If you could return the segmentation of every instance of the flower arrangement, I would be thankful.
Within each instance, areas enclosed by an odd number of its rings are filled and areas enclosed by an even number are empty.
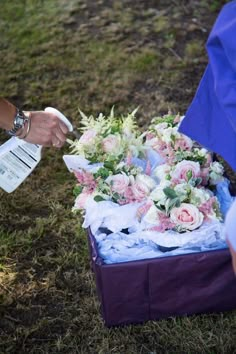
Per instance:
[[[212,159],[212,154],[178,131],[178,127],[182,118],[178,115],[167,114],[162,117],[155,117],[146,131],[141,131],[135,121],[136,110],[125,116],[115,116],[113,108],[107,117],[100,113],[97,118],[87,116],[81,111],[81,138],[70,142],[72,154],[63,156],[67,166],[75,175],[77,182],[74,188],[75,200],[73,211],[82,213],[84,219],[83,228],[90,228],[97,241],[99,252],[105,263],[113,263],[162,256],[163,252],[168,255],[226,247],[221,210],[224,214],[233,200],[228,191],[228,181],[223,177],[224,169],[222,164]]]
[[[147,131],[141,133],[135,122],[135,116],[136,110],[126,116],[115,117],[113,108],[107,118],[101,113],[96,120],[93,116],[88,117],[81,112],[82,135],[79,140],[71,142],[72,153],[81,156],[87,164],[74,172],[77,182],[74,191],[76,198],[73,210],[79,210],[86,211],[87,203],[92,200],[97,203],[108,201],[114,203],[118,206],[133,204],[137,205],[136,217],[143,230],[151,230],[161,232],[168,230],[174,230],[178,232],[191,231],[200,227],[204,221],[214,220],[221,220],[219,204],[214,192],[216,184],[223,179],[223,166],[218,162],[213,162],[211,153],[195,144],[192,140],[177,131],[181,116],[169,113],[162,117],[158,117],[153,119]]]

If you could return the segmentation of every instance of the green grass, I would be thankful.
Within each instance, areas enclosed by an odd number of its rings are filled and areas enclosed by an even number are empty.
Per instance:
[[[190,2],[162,1],[158,3],[142,1],[130,1],[40,0],[1,0],[0,23],[0,90],[2,95],[26,109],[43,109],[49,105],[59,109],[72,119],[75,125],[79,124],[78,108],[89,114],[108,113],[114,104],[117,112],[125,113],[139,106],[138,123],[143,126],[154,116],[166,113],[169,107],[176,112],[184,113],[192,98],[207,61],[204,48],[200,48],[207,38],[207,33],[202,31],[202,26],[209,31],[219,10],[218,1]],[[63,164],[62,155],[70,150],[67,145],[60,151],[45,148],[41,163],[20,188],[10,195],[0,190],[0,353],[44,353],[118,354],[201,353],[236,353],[235,335],[236,331],[236,312],[176,318],[111,329],[105,327],[101,318],[93,275],[90,269],[86,235],[81,226],[82,218],[71,213],[74,199],[72,192],[75,180]],[[192,17],[198,17],[193,27]],[[7,138],[1,133],[1,142]],[[210,6],[211,12],[205,11]]]

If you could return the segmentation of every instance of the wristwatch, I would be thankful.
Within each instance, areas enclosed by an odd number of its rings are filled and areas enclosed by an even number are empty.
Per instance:
[[[28,120],[28,119],[25,115],[22,110],[17,109],[17,112],[13,122],[13,128],[11,130],[7,130],[6,133],[11,136],[15,136],[19,129],[21,129],[24,125],[26,120]]]

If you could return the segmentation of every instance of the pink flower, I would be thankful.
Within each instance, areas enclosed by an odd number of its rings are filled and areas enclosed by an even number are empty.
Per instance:
[[[84,209],[86,204],[86,203],[91,196],[92,194],[86,190],[87,191],[84,191],[78,195],[75,201],[74,209]]]
[[[96,188],[97,184],[96,180],[95,180],[93,175],[90,173],[82,170],[80,171],[74,171],[74,173],[78,181],[79,185],[86,187],[89,191],[93,191]]]
[[[132,189],[133,195],[136,201],[140,201],[146,198],[147,195],[149,194],[150,190],[146,184],[144,184],[140,181],[135,181],[132,185]]]
[[[79,141],[82,145],[88,145],[93,144],[95,136],[97,135],[97,132],[95,130],[89,129],[91,130],[88,130],[84,133],[83,134],[80,138]]]
[[[193,178],[199,177],[200,175],[200,164],[197,162],[190,161],[186,160],[183,160],[176,165],[172,173],[171,174],[172,180],[173,180],[178,183],[186,181],[190,180],[189,179],[189,173],[191,172]]]
[[[170,220],[177,226],[184,230],[189,230],[191,231],[197,228],[202,225],[203,219],[203,214],[199,211],[197,207],[192,204],[183,203],[179,206],[181,207],[176,207],[171,210],[170,215]]]
[[[206,186],[208,182],[209,178],[209,168],[207,167],[203,168],[202,167],[200,174],[200,176],[202,179],[201,185]]]
[[[110,153],[119,152],[120,142],[119,138],[117,136],[113,135],[110,135],[103,139],[102,144],[103,149],[106,153]]]
[[[206,201],[202,203],[199,207],[199,211],[202,212],[206,220],[207,220],[211,219],[212,215],[214,218],[215,214],[213,207],[217,204],[217,200],[215,196],[212,197]]]
[[[176,140],[175,145],[175,150],[178,150],[178,148],[182,150],[191,150],[193,146],[193,141],[189,138],[186,136],[181,134],[181,137],[180,138]]]
[[[138,208],[137,213],[137,217],[140,219],[146,214],[151,207],[152,205],[153,207],[153,202],[152,200],[148,200],[148,201]]]
[[[128,176],[124,174],[118,174],[116,175],[110,176],[106,179],[106,183],[107,183],[110,185],[113,192],[123,195],[126,191],[129,185],[130,181]]]
[[[153,205],[152,204],[148,209],[147,207],[147,211],[143,218],[144,222],[151,226],[147,226],[147,230],[154,231],[163,232],[168,229],[173,229],[175,225],[166,214],[162,212]],[[149,205],[147,201],[147,206],[149,206],[150,204]]]

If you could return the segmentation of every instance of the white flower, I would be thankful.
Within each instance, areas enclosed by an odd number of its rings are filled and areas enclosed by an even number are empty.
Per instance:
[[[159,223],[159,211],[154,205],[152,206],[151,206],[145,215],[144,214],[143,221],[153,225],[158,225]]]
[[[206,154],[207,156],[208,151],[204,148],[201,148],[200,150],[199,148],[198,155],[204,157]]]
[[[199,205],[205,202],[211,198],[213,193],[210,191],[204,188],[192,188],[191,190],[190,203],[191,203],[198,206]]]
[[[170,220],[181,230],[189,230],[191,231],[201,226],[204,218],[203,214],[199,211],[197,207],[191,204],[183,203],[179,206],[181,207],[176,207],[171,210],[170,215]]]
[[[224,167],[218,162],[216,161],[210,164],[210,175],[209,173],[210,184],[215,185],[221,181],[223,180]]]
[[[157,166],[154,171],[154,176],[156,176],[157,177],[159,182],[163,180],[165,180],[166,176],[167,175],[169,174],[171,169],[170,165],[166,164],[162,164],[162,165]]]
[[[138,174],[136,178],[136,182],[138,182],[144,185],[145,187],[146,185],[148,189],[151,190],[156,186],[156,182],[149,176],[144,174]]]
[[[174,137],[178,135],[177,128],[175,127],[170,127],[168,128],[164,130],[163,129],[162,135],[162,139],[166,144],[167,142],[167,144],[172,142],[173,140],[173,135]]]
[[[149,197],[154,201],[161,205],[165,205],[167,198],[167,197],[164,192],[163,189],[166,187],[162,185],[157,186],[152,192],[151,192]]]
[[[179,183],[181,184],[177,184],[174,188],[175,191],[178,196],[183,200],[187,198],[189,193],[190,192],[192,188],[189,184],[185,183]]]
[[[154,126],[156,127],[154,127],[157,132],[162,132],[166,129],[168,128],[168,123],[164,122],[160,123],[159,123]]]

